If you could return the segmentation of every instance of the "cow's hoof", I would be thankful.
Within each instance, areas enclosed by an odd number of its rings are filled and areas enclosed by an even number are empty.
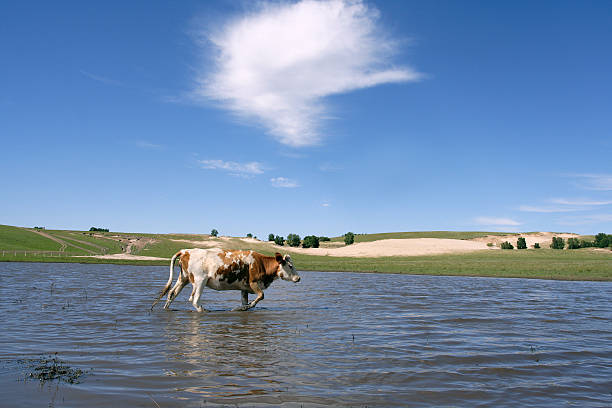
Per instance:
[[[249,306],[247,305],[243,306],[242,306],[232,309],[232,311],[245,311],[249,309]]]

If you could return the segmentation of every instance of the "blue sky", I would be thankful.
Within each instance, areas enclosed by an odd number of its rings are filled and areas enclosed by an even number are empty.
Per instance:
[[[312,234],[333,236],[345,233],[433,230],[564,231],[584,233],[612,232],[612,3],[605,1],[564,2],[339,1],[325,2],[127,2],[15,2],[2,5],[0,32],[0,134],[2,150],[0,224],[76,229],[98,226],[117,231],[206,233],[215,228],[225,235]]]

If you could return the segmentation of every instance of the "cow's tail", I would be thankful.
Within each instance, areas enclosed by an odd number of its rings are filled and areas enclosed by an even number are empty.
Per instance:
[[[172,284],[173,278],[173,273],[175,260],[182,255],[182,251],[179,251],[171,257],[169,278],[165,286],[159,294],[153,303],[151,307],[151,311],[153,309],[156,304],[160,301],[163,296],[167,294]]]

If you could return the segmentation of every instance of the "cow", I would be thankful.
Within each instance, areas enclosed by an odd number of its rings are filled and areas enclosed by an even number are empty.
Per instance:
[[[204,311],[199,302],[204,286],[217,290],[241,290],[242,306],[235,309],[244,311],[253,308],[259,302],[264,299],[264,291],[277,277],[287,281],[299,282],[301,278],[297,273],[290,256],[277,253],[273,256],[267,256],[251,251],[193,248],[195,249],[183,249],[174,254],[170,263],[170,276],[165,286],[153,303],[151,309],[159,302],[164,295],[168,294],[164,308],[167,309],[186,284],[190,282],[193,287],[189,300],[198,312]],[[174,262],[179,259],[180,271],[176,284],[170,291],[173,279]],[[248,303],[248,293],[257,295],[256,299]]]

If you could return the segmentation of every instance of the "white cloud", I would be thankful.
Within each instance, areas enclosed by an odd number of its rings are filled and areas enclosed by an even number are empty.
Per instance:
[[[556,198],[551,200],[551,202],[558,204],[572,206],[597,206],[608,205],[612,204],[612,201],[600,201],[585,199],[575,199],[571,200],[571,199]]]
[[[151,143],[143,140],[139,140],[135,142],[135,146],[145,149],[161,150],[165,147],[162,145]]]
[[[475,222],[480,225],[499,226],[517,226],[522,224],[518,222],[509,218],[489,217],[484,216],[475,218]]]
[[[107,85],[122,86],[122,82],[109,78],[95,74],[88,72],[89,71],[80,70],[80,73],[85,76],[95,81],[103,83]]]
[[[272,185],[272,186],[282,188],[294,188],[299,186],[299,184],[294,180],[287,178],[281,177],[277,177],[275,178],[271,178],[270,181]]]
[[[265,3],[258,10],[230,21],[214,34],[201,33],[207,43],[212,45],[216,56],[212,71],[205,68],[198,75],[198,87],[195,91],[196,97],[215,100],[237,115],[254,120],[262,125],[281,143],[293,146],[313,145],[320,142],[322,119],[331,115],[321,99],[327,96],[388,83],[419,80],[420,75],[408,66],[393,66],[391,58],[396,52],[397,43],[382,32],[378,24],[378,11],[359,0],[333,0],[325,1],[303,0],[296,3]]]
[[[250,177],[257,174],[261,174],[264,172],[264,168],[262,164],[257,162],[240,163],[231,161],[215,160],[198,160],[201,166],[206,169],[220,170],[227,171],[231,175],[245,177]]]
[[[323,207],[330,207],[330,204],[326,202],[325,202],[320,205]]]
[[[572,176],[579,179],[578,185],[583,188],[589,190],[608,191],[612,191],[612,175],[608,174],[577,174]]]
[[[564,225],[581,225],[599,223],[605,223],[612,222],[612,214],[592,214],[588,215],[573,217],[567,217],[562,219],[558,221],[559,224]]]
[[[526,205],[520,205],[519,210],[524,212],[547,213],[568,212],[581,210],[576,208],[562,207],[545,207]]]

